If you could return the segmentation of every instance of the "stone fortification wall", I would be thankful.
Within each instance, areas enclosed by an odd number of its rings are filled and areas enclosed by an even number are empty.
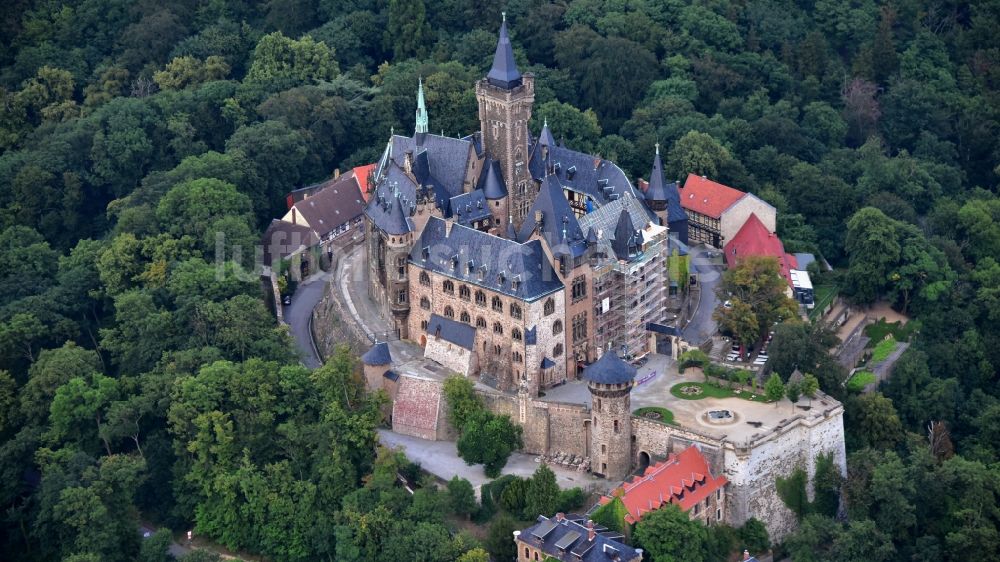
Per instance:
[[[796,416],[756,440],[744,444],[725,443],[725,475],[731,480],[727,498],[727,523],[738,527],[753,516],[765,523],[772,541],[780,541],[797,527],[796,518],[779,497],[776,488],[776,477],[789,475],[798,467],[805,469],[809,477],[808,489],[811,497],[816,460],[820,454],[831,453],[841,472],[846,474],[846,454],[844,449],[843,410],[841,405],[832,400],[825,406],[814,401],[814,408],[825,408],[819,417]]]
[[[588,456],[587,444],[589,440],[589,409],[582,405],[557,403],[531,399],[524,394],[511,395],[492,392],[481,392],[480,395],[488,409],[495,414],[508,416],[523,428],[524,452],[541,455],[556,453],[565,453],[580,456]]]
[[[649,455],[651,464],[667,458],[670,453],[679,453],[692,445],[697,445],[699,449],[706,458],[714,475],[721,475],[724,470],[724,460],[723,441],[678,427],[636,416],[632,417],[632,427],[634,439],[632,455],[633,461],[637,467],[639,463],[639,456],[643,453]]]
[[[460,347],[442,338],[429,335],[426,341],[424,356],[439,363],[448,369],[467,377],[476,373],[478,362],[477,355],[474,351]]]
[[[430,440],[450,440],[457,439],[457,433],[447,422],[447,404],[444,398],[442,381],[406,376],[399,378],[399,385],[393,405],[392,414],[392,426],[394,432]]]

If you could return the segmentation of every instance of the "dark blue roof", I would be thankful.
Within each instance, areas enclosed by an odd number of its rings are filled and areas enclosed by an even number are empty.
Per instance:
[[[556,176],[550,175],[543,182],[532,206],[523,222],[518,236],[519,240],[528,240],[539,226],[536,222],[536,210],[542,213],[542,224],[540,230],[541,237],[545,239],[553,255],[571,255],[575,257],[583,254],[586,249],[584,234],[574,213],[565,197],[562,187]]]
[[[450,198],[449,207],[451,213],[451,217],[455,218],[460,225],[471,226],[473,222],[482,220],[491,216],[484,192],[479,189]]]
[[[383,374],[383,378],[385,378],[389,380],[396,381],[399,379],[399,374],[394,371],[390,370],[388,370],[384,373]]]
[[[416,186],[406,173],[393,163],[388,163],[387,172],[373,192],[365,209],[365,213],[369,216],[378,228],[390,234],[404,234],[412,231],[414,227],[411,217],[416,204],[417,192]]]
[[[540,515],[535,524],[522,531],[517,539],[540,550],[548,556],[561,560],[571,560],[575,562],[607,562],[615,560],[633,560],[640,557],[638,551],[622,542],[622,535],[599,526],[595,526],[596,534],[592,541],[588,540],[588,531],[585,518],[569,514],[560,522]],[[617,559],[613,556],[617,552]]]
[[[488,82],[494,86],[506,89],[512,89],[522,84],[522,76],[517,67],[507,30],[505,19],[501,26],[493,64],[487,76]]]
[[[642,233],[636,229],[629,213],[627,209],[622,209],[614,233],[614,238],[612,242],[612,247],[616,255],[620,259],[628,259],[641,251],[642,243]]]
[[[419,147],[415,138],[395,135],[390,139],[390,160],[400,167],[404,167],[406,154],[409,150],[414,156],[414,172],[419,182],[428,183],[421,175],[425,173],[437,184],[435,187],[444,190],[439,198],[446,200],[464,191],[464,183],[469,159],[474,147],[470,137],[459,139],[429,133],[423,136],[422,143]],[[383,164],[387,158],[383,157],[379,164]],[[426,158],[426,164],[421,162],[421,158]],[[422,167],[426,166],[426,172]]]
[[[432,314],[427,327],[426,333],[440,338],[466,349],[471,350],[474,348],[476,329],[470,325],[453,320],[436,314]]]
[[[674,336],[680,336],[680,332],[677,327],[662,325],[664,324],[654,323],[651,322],[646,324],[646,330],[651,332]]]
[[[577,192],[585,194],[598,206],[623,196],[625,192],[629,192],[634,196],[640,196],[633,187],[624,172],[616,165],[610,161],[596,157],[561,146],[549,146],[548,151],[548,166],[557,177],[562,186]],[[542,161],[541,138],[532,146],[529,170],[536,181],[542,181],[548,173],[546,166]]]
[[[362,362],[366,365],[370,365],[374,366],[391,364],[391,357],[389,347],[386,342],[379,342],[372,346],[361,358]]]
[[[589,381],[602,384],[624,384],[633,380],[636,374],[636,368],[629,364],[619,357],[612,351],[606,351],[599,360],[587,366],[582,373],[582,378]]]
[[[487,158],[484,164],[477,187],[485,192],[486,198],[492,200],[501,199],[507,196],[507,191],[500,166],[499,161]]]
[[[547,146],[551,147],[556,145],[554,138],[549,127],[546,120],[544,123],[538,139],[537,144],[541,146]]]
[[[525,331],[525,345],[537,345],[537,326],[533,326],[533,327]]]
[[[448,232],[446,220],[431,216],[419,239],[415,244],[410,254],[410,262],[420,267],[466,282],[527,301],[532,301],[562,289],[564,284],[557,277],[538,240],[522,244],[454,223]]]
[[[667,202],[667,219],[668,225],[682,221],[687,221],[687,215],[680,203],[680,197],[677,184],[676,182],[664,183],[661,159],[657,149],[647,191],[645,195],[646,200],[650,201]]]
[[[541,364],[541,368],[544,369],[550,368],[555,366],[556,364],[555,362],[546,356],[542,359]]]

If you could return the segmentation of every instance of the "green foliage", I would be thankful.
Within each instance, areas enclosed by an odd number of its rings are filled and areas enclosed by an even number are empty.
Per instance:
[[[716,289],[721,303],[712,316],[719,322],[723,333],[728,333],[743,344],[748,345],[760,340],[777,323],[784,321],[794,321],[798,316],[797,303],[786,295],[787,283],[780,273],[776,259],[765,257],[747,257],[723,274],[722,281]],[[731,308],[724,307],[721,302],[727,300],[731,301]]]
[[[466,423],[457,442],[458,453],[463,460],[470,464],[481,463],[487,476],[495,478],[499,475],[509,456],[513,451],[523,446],[521,426],[514,424],[508,416],[498,416],[485,411],[473,415]]]
[[[739,540],[745,549],[753,553],[765,552],[770,546],[770,539],[766,527],[763,522],[755,518],[751,517],[738,531]]]
[[[628,526],[625,521],[628,511],[620,497],[614,496],[609,502],[602,505],[589,516],[596,524],[601,525],[621,533],[626,533]]]
[[[453,376],[445,380],[443,387],[448,406],[448,420],[451,425],[460,431],[473,416],[484,409],[482,402],[475,393],[472,381],[465,377]]]
[[[670,504],[646,514],[636,525],[633,535],[635,542],[643,548],[657,561],[670,562],[700,562],[705,560],[707,535],[706,529],[701,523],[692,520],[676,505]]]
[[[807,497],[806,492],[806,488],[808,476],[805,471],[800,467],[796,467],[788,477],[782,477],[780,476],[776,478],[776,489],[779,496],[788,508],[794,512],[797,518],[801,519],[806,515],[810,513],[812,506]]]
[[[554,472],[546,465],[542,464],[536,470],[530,480],[525,498],[525,505],[524,512],[527,519],[535,519],[538,515],[553,516],[558,506],[560,490]]]
[[[765,383],[764,389],[765,395],[769,402],[776,402],[784,396],[785,392],[785,386],[780,377],[777,373],[772,373],[771,375]]]
[[[477,506],[474,489],[468,481],[455,475],[447,484],[447,489],[449,505],[453,513],[461,517],[467,517],[474,512]]]
[[[334,55],[323,42],[315,42],[309,35],[297,40],[286,37],[280,31],[266,35],[259,40],[252,55],[252,62],[245,79],[247,83],[265,85],[270,88],[280,85],[286,87],[330,79],[338,73],[338,67]]]
[[[862,370],[854,373],[847,381],[846,388],[850,391],[858,393],[862,392],[866,386],[876,382],[876,376],[872,371]]]
[[[702,367],[709,362],[709,357],[704,352],[697,348],[693,348],[686,351],[678,356],[678,368],[682,373],[685,368],[694,366],[697,367]]]
[[[874,346],[869,363],[875,365],[884,361],[893,353],[898,346],[898,342],[891,336],[890,336],[880,341]]]
[[[502,514],[495,519],[489,527],[487,536],[484,543],[486,549],[494,559],[501,560],[508,560],[516,558],[517,555],[516,544],[512,539],[514,531],[521,528],[520,524],[513,518],[506,514]]]
[[[633,415],[644,417],[648,417],[647,414],[652,413],[659,414],[659,419],[655,420],[661,422],[661,423],[672,424],[674,419],[673,412],[666,408],[660,407],[644,407],[638,409],[633,412]]]

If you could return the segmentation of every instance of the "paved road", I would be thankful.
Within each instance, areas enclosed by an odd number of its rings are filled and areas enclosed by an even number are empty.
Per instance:
[[[190,549],[176,542],[172,541],[169,546],[168,549],[169,554],[176,558],[178,558],[188,553]],[[140,524],[139,530],[145,540],[147,539],[159,529],[147,524]]]
[[[284,308],[284,317],[290,328],[291,333],[296,342],[302,363],[310,369],[318,368],[322,364],[314,346],[310,328],[310,321],[313,310],[324,296],[326,273],[320,272],[308,278],[299,284],[290,304]]]
[[[716,322],[712,319],[712,315],[718,304],[718,300],[715,291],[720,281],[723,268],[718,258],[709,257],[708,252],[719,252],[716,250],[700,246],[690,248],[691,264],[691,271],[697,274],[701,292],[700,301],[696,310],[682,332],[684,340],[694,345],[698,345],[716,333]]]

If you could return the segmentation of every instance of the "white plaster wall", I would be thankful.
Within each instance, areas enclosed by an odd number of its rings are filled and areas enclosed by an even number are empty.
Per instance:
[[[427,358],[437,362],[449,369],[467,377],[472,373],[475,366],[473,355],[471,351],[454,344],[442,338],[436,337],[432,335],[428,335],[424,355]]]

